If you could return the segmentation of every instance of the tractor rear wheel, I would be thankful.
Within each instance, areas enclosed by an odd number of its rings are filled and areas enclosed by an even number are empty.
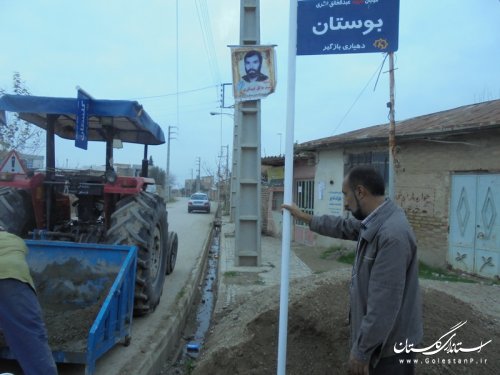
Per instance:
[[[107,234],[107,242],[115,244],[134,245],[138,247],[136,282],[134,300],[134,316],[144,315],[154,310],[158,304],[162,293],[166,270],[167,260],[167,244],[168,226],[165,205],[160,197],[144,191],[135,196],[129,196],[121,200],[117,204],[115,212],[111,216],[111,224]]]
[[[28,230],[33,229],[34,225],[34,216],[30,197],[26,191],[8,187],[0,187],[0,226],[4,227],[8,232],[22,237],[26,237]]]

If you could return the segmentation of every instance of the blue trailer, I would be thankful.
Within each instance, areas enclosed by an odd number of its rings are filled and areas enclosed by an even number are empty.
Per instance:
[[[137,256],[137,246],[111,245],[49,241],[26,240],[29,250],[27,259],[36,285],[38,297],[43,310],[50,343],[54,358],[57,363],[85,364],[85,375],[94,374],[96,360],[118,343],[128,345],[130,341],[134,302],[134,291]],[[14,359],[8,347],[1,347],[0,358]],[[76,324],[84,328],[87,323],[88,331],[70,331]]]

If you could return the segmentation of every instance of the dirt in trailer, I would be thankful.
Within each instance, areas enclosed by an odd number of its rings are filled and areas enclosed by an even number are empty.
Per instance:
[[[52,350],[78,352],[82,352],[86,350],[89,331],[116,277],[117,272],[110,272],[109,270],[82,264],[76,259],[72,258],[65,262],[59,264],[55,263],[47,266],[41,274],[33,273],[33,277],[43,312],[49,338],[49,344]]]
[[[72,258],[64,262],[49,264],[41,273],[31,272],[34,281],[39,301],[42,308],[44,321],[47,329],[49,344],[53,351],[76,352],[85,352],[87,347],[87,340],[90,329],[116,277],[117,272],[81,264],[77,259]],[[4,339],[0,336],[0,347],[5,345]]]

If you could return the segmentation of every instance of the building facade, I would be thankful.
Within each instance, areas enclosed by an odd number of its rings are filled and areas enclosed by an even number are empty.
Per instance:
[[[405,211],[417,237],[420,259],[428,264],[441,267],[450,267],[486,277],[497,277],[500,273],[500,100],[496,100],[462,107],[401,121],[396,126],[396,147],[394,167],[395,181],[395,200]],[[306,203],[298,205],[309,212],[312,200],[312,212],[317,215],[328,214],[345,215],[341,187],[344,176],[351,167],[358,165],[371,165],[380,171],[388,183],[388,138],[389,124],[383,124],[331,137],[303,143],[296,147],[296,153],[314,153],[308,164],[314,164],[314,174],[306,177],[301,167],[294,167],[294,196],[297,201]],[[309,245],[323,246],[340,245],[339,241],[311,233],[302,223],[294,223],[294,241]]]

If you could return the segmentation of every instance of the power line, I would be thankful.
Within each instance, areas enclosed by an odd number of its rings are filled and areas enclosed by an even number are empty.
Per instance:
[[[182,95],[191,93],[196,92],[203,91],[205,90],[219,87],[219,85],[217,84],[213,84],[215,85],[212,85],[200,88],[176,92],[166,94],[162,94],[153,96],[139,97],[128,99],[131,100],[140,100],[149,99],[160,98],[177,95]]]
[[[337,125],[333,130],[332,134],[336,134],[335,133],[349,114],[360,98],[363,94],[366,89],[377,73],[380,72],[385,62],[386,58],[384,58],[380,66],[378,67],[377,68],[368,81],[356,98],[350,107],[342,118]]]
[[[208,60],[208,62],[214,83],[220,83],[220,75],[216,55],[213,36],[208,8],[205,0],[195,0],[195,4],[197,9],[197,13],[200,26],[202,32],[204,45]]]
[[[221,82],[217,56],[212,29],[212,25],[210,17],[210,13],[207,4],[207,0],[199,0],[203,2],[204,15],[208,33],[208,45],[211,52],[211,57],[213,61],[213,65],[215,69],[215,83],[219,83]]]

